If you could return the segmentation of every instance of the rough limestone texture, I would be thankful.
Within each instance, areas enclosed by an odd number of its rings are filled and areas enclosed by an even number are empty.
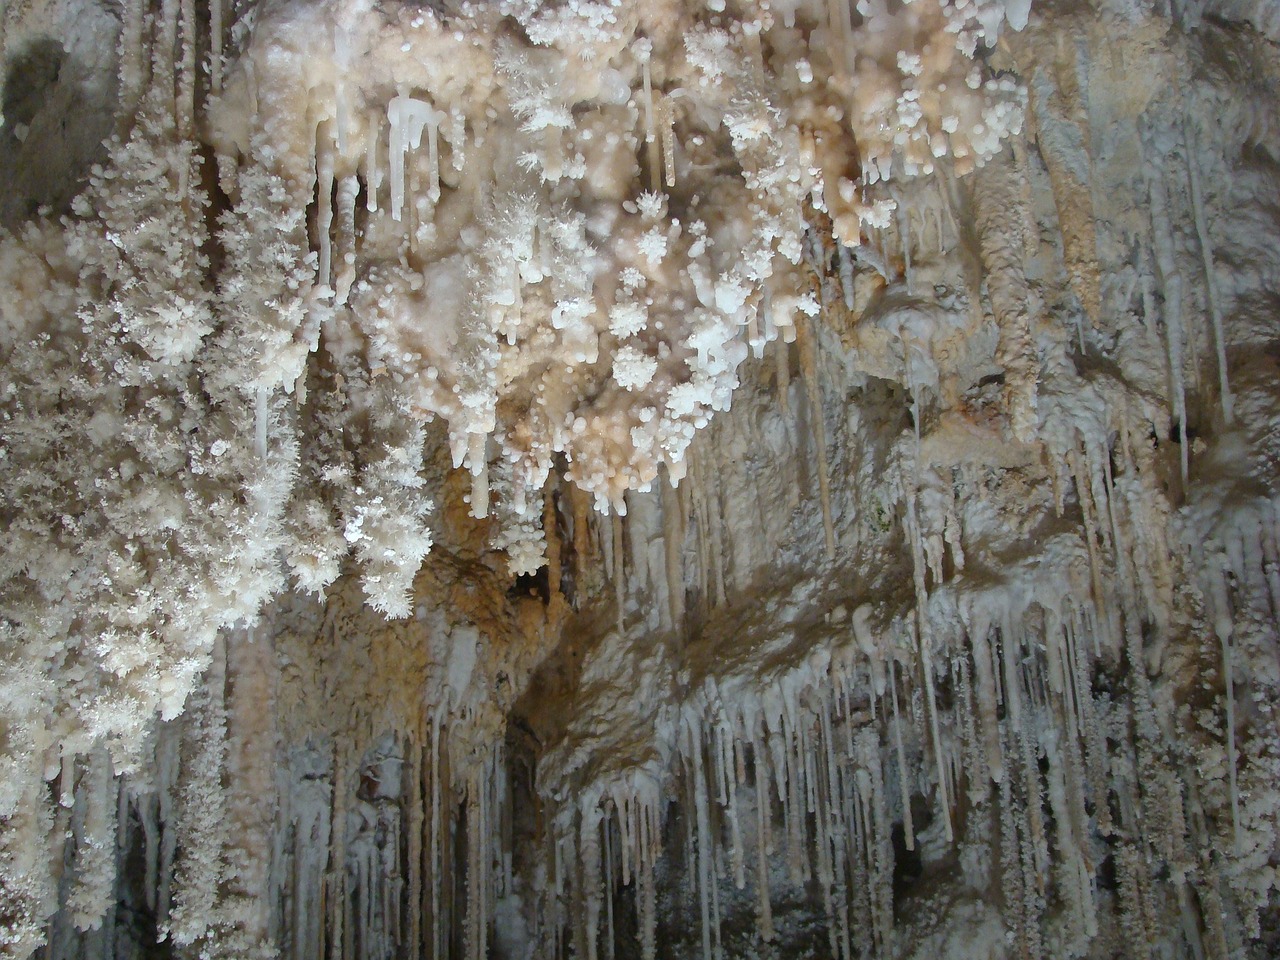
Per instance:
[[[381,960],[1260,958],[1280,955],[1280,60],[1275,4],[1024,0],[438,0],[0,0],[0,957]]]

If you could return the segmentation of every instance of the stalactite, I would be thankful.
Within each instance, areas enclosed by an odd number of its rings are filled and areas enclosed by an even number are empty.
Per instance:
[[[315,230],[319,245],[319,256],[317,274],[317,286],[330,287],[332,280],[332,246],[334,165],[335,161],[333,148],[330,142],[331,131],[327,122],[317,129],[316,141],[317,210],[315,224]]]
[[[180,58],[177,65],[177,91],[175,113],[175,126],[180,137],[185,140],[192,138],[196,109],[197,66],[196,61],[197,34],[195,0],[180,0]]]
[[[1039,148],[1049,173],[1064,250],[1063,254],[1073,290],[1079,298],[1085,317],[1096,326],[1101,320],[1101,272],[1097,252],[1096,218],[1088,177],[1091,164],[1086,137],[1075,118],[1078,112],[1072,99],[1079,92],[1057,87],[1047,71],[1039,70],[1030,84]],[[1061,72],[1067,77],[1073,77],[1075,64],[1065,63]]]
[[[146,5],[146,0],[130,0],[122,6],[122,17],[119,58],[120,63],[119,96],[123,115],[129,115],[141,99],[146,81],[147,68],[145,62],[146,53],[143,35]],[[0,42],[4,34],[0,33]]]
[[[1230,425],[1234,419],[1234,403],[1229,382],[1223,324],[1223,316],[1214,263],[1214,257],[1204,205],[1199,170],[1194,148],[1196,139],[1190,128],[1190,123],[1184,119],[1186,146],[1184,156],[1187,167],[1194,223],[1203,266],[1206,295],[1212,328],[1219,377],[1220,403],[1225,422]]]
[[[910,851],[915,849],[914,830],[911,809],[911,794],[908,784],[908,769],[902,733],[901,715],[898,698],[895,659],[891,658],[889,683],[893,710],[893,734],[897,756],[897,766],[899,777],[900,801],[902,806],[906,849]]]
[[[817,454],[817,471],[823,518],[825,544],[828,559],[836,558],[836,541],[832,511],[827,443],[820,383],[817,367],[817,343],[809,323],[805,321],[797,325],[797,348],[808,397],[809,417]]]
[[[270,925],[267,899],[261,895],[269,886],[269,863],[257,852],[270,847],[273,827],[275,742],[275,657],[270,640],[251,631],[231,635],[226,642],[227,693],[225,702],[226,764],[234,784],[226,793],[226,836],[223,854],[227,867],[219,897],[234,904],[233,922],[241,940],[238,948],[246,953],[269,950]]]
[[[916,607],[914,630],[924,684],[934,761],[938,768],[938,805],[948,842],[953,839],[950,804],[945,777],[942,773],[943,754],[938,717],[931,647],[933,642],[928,614],[928,594],[925,581],[926,574],[924,554],[919,532],[919,523],[917,516],[915,483],[912,484],[905,497],[906,509],[904,528],[912,553]]]
[[[684,570],[682,557],[684,540],[684,532],[681,520],[677,494],[667,485],[662,485],[663,540],[665,552],[664,564],[666,577],[667,609],[670,625],[675,626],[682,622],[684,614]]]
[[[85,760],[83,773],[76,782],[78,823],[75,839],[73,877],[74,886],[67,903],[75,925],[81,931],[94,930],[114,919],[107,917],[112,901],[111,893],[116,881],[116,815],[118,783],[113,776],[111,761],[103,748]]]
[[[1014,436],[1025,443],[1033,438],[1036,421],[1038,366],[1031,334],[1029,292],[1022,260],[1025,243],[1022,228],[1022,193],[1025,183],[1020,167],[1012,161],[989,165],[974,176],[974,203],[983,261],[988,277],[987,284],[1000,332],[997,360],[1004,367],[1011,425]]]
[[[180,946],[194,944],[207,934],[214,919],[219,887],[225,877],[226,801],[221,789],[221,780],[226,758],[226,715],[224,697],[226,678],[226,641],[220,638],[215,647],[204,690],[186,725],[181,764],[184,773],[176,819],[177,856],[173,868],[173,907],[168,931],[162,931]]]
[[[1225,734],[1230,811],[1235,847],[1239,851],[1241,843],[1240,805],[1237,766],[1235,685],[1232,649],[1233,629],[1225,570],[1216,575],[1210,574],[1209,595],[1211,604],[1213,629],[1222,650],[1221,669],[1225,707]]]

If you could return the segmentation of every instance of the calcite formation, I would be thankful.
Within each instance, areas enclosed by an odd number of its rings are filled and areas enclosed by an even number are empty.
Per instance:
[[[590,958],[1271,957],[1277,949],[1280,652],[1280,245],[1276,17],[1268,4],[1042,3],[1013,0],[499,0],[485,3],[342,0],[11,0],[0,9],[0,554],[0,954],[13,957]]]

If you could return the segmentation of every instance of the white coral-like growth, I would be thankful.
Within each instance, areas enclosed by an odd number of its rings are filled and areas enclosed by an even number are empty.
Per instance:
[[[1010,78],[988,79],[974,54],[994,41],[1004,15],[1001,4],[926,0],[898,6],[867,0],[838,17],[827,4],[690,8],[672,19],[595,3],[470,6],[444,20],[406,9],[400,30],[355,4],[334,0],[326,7],[343,25],[337,34],[315,29],[316,15],[282,16],[255,35],[210,125],[226,149],[252,150],[258,135],[239,126],[252,92],[265,84],[277,94],[256,108],[263,129],[316,129],[315,158],[283,151],[274,166],[287,183],[320,185],[320,292],[330,249],[352,251],[350,309],[335,313],[327,339],[344,359],[387,374],[404,390],[411,415],[444,417],[456,462],[473,474],[472,510],[484,517],[493,498],[486,475],[498,460],[517,466],[511,480],[528,497],[540,490],[556,454],[568,456],[568,478],[593,494],[599,508],[621,508],[625,490],[647,487],[664,465],[677,477],[691,434],[728,406],[747,347],[792,334],[795,307],[809,294],[800,263],[807,209],[829,212],[837,238],[852,245],[891,220],[893,200],[876,185],[887,178],[929,173],[942,158],[962,170],[989,157],[1021,122],[1021,90]],[[259,382],[278,383],[299,367],[292,351],[314,349],[314,325],[294,308],[311,298],[305,278],[293,278],[268,324],[244,315],[248,340],[264,357]],[[351,236],[354,215],[329,210],[329,183],[362,180],[369,214],[358,251]],[[502,145],[457,162],[471,137]],[[368,53],[359,73],[335,64],[356,48]],[[243,247],[263,246],[267,265],[277,264],[269,239],[245,237]],[[521,23],[527,42],[500,27],[503,14]],[[282,209],[272,236],[297,236]],[[303,84],[270,81],[273,74],[304,76]],[[732,156],[736,173],[716,159]],[[638,410],[660,412],[642,423]]]
[[[632,391],[642,389],[650,383],[657,369],[657,360],[646,355],[632,346],[628,345],[621,348],[615,353],[613,371],[614,379],[623,387]]]

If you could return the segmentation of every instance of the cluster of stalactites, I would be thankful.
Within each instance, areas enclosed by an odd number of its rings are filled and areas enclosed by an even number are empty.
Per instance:
[[[1023,91],[1012,79],[986,77],[975,51],[993,44],[1006,15],[1003,4],[920,0],[900,9],[863,2],[693,7],[671,23],[652,20],[642,6],[575,4],[558,9],[520,3],[439,13],[419,6],[376,15],[343,1],[310,7],[264,22],[227,76],[211,125],[223,152],[248,151],[261,129],[293,140],[252,151],[296,185],[296,203],[315,203],[312,232],[317,253],[317,289],[334,308],[327,344],[345,361],[390,378],[414,415],[447,420],[454,461],[472,474],[471,511],[484,518],[494,497],[519,572],[541,565],[541,545],[521,529],[537,525],[547,473],[563,454],[569,479],[594,497],[598,510],[625,512],[625,492],[648,489],[663,469],[678,482],[693,434],[730,405],[740,363],[774,338],[793,339],[797,317],[820,309],[801,256],[808,211],[828,214],[839,241],[857,246],[866,229],[886,226],[895,204],[885,182],[932,173],[942,162],[961,175],[994,155],[1021,126]],[[500,14],[514,15],[530,40],[516,40],[498,27]],[[1020,29],[1026,10],[1014,9],[1008,17]]]
[[[1106,743],[1110,707],[1092,691],[1092,676],[1110,652],[1105,619],[1095,607],[1051,600],[1063,584],[1047,580],[1031,597],[991,589],[948,599],[931,613],[940,624],[953,620],[959,636],[942,641],[969,648],[936,671],[935,682],[948,685],[951,703],[942,709],[919,688],[919,640],[910,614],[882,633],[871,628],[872,615],[861,607],[845,624],[847,641],[782,671],[767,687],[711,677],[684,702],[674,726],[658,725],[672,750],[670,770],[642,763],[596,782],[580,783],[582,771],[541,770],[542,797],[552,810],[553,852],[544,866],[549,883],[539,903],[548,949],[570,937],[583,957],[605,954],[625,926],[635,930],[644,957],[656,956],[653,866],[666,857],[681,863],[700,919],[702,956],[721,956],[730,902],[742,904],[742,895],[727,895],[730,884],[754,903],[757,940],[775,940],[774,895],[818,890],[832,957],[893,956],[897,932],[892,896],[895,854],[891,833],[900,823],[907,849],[942,839],[959,844],[966,882],[978,890],[994,884],[1006,899],[1008,934],[1032,954],[1043,946],[1048,889],[1063,904],[1062,941],[1079,950],[1098,934],[1100,902],[1093,887],[1095,831],[1125,838],[1127,850],[1186,851],[1180,816],[1146,827],[1126,809],[1113,824],[1107,796],[1127,796],[1135,789],[1131,771]],[[1138,872],[1127,878],[1118,906],[1126,921],[1141,916],[1150,881]],[[662,850],[664,796],[679,802],[683,851]],[[634,885],[635,924],[617,919],[619,887]],[[1180,804],[1181,782],[1173,769],[1160,768],[1161,784],[1173,792],[1161,802]],[[922,789],[932,825],[924,842],[913,822]]]

